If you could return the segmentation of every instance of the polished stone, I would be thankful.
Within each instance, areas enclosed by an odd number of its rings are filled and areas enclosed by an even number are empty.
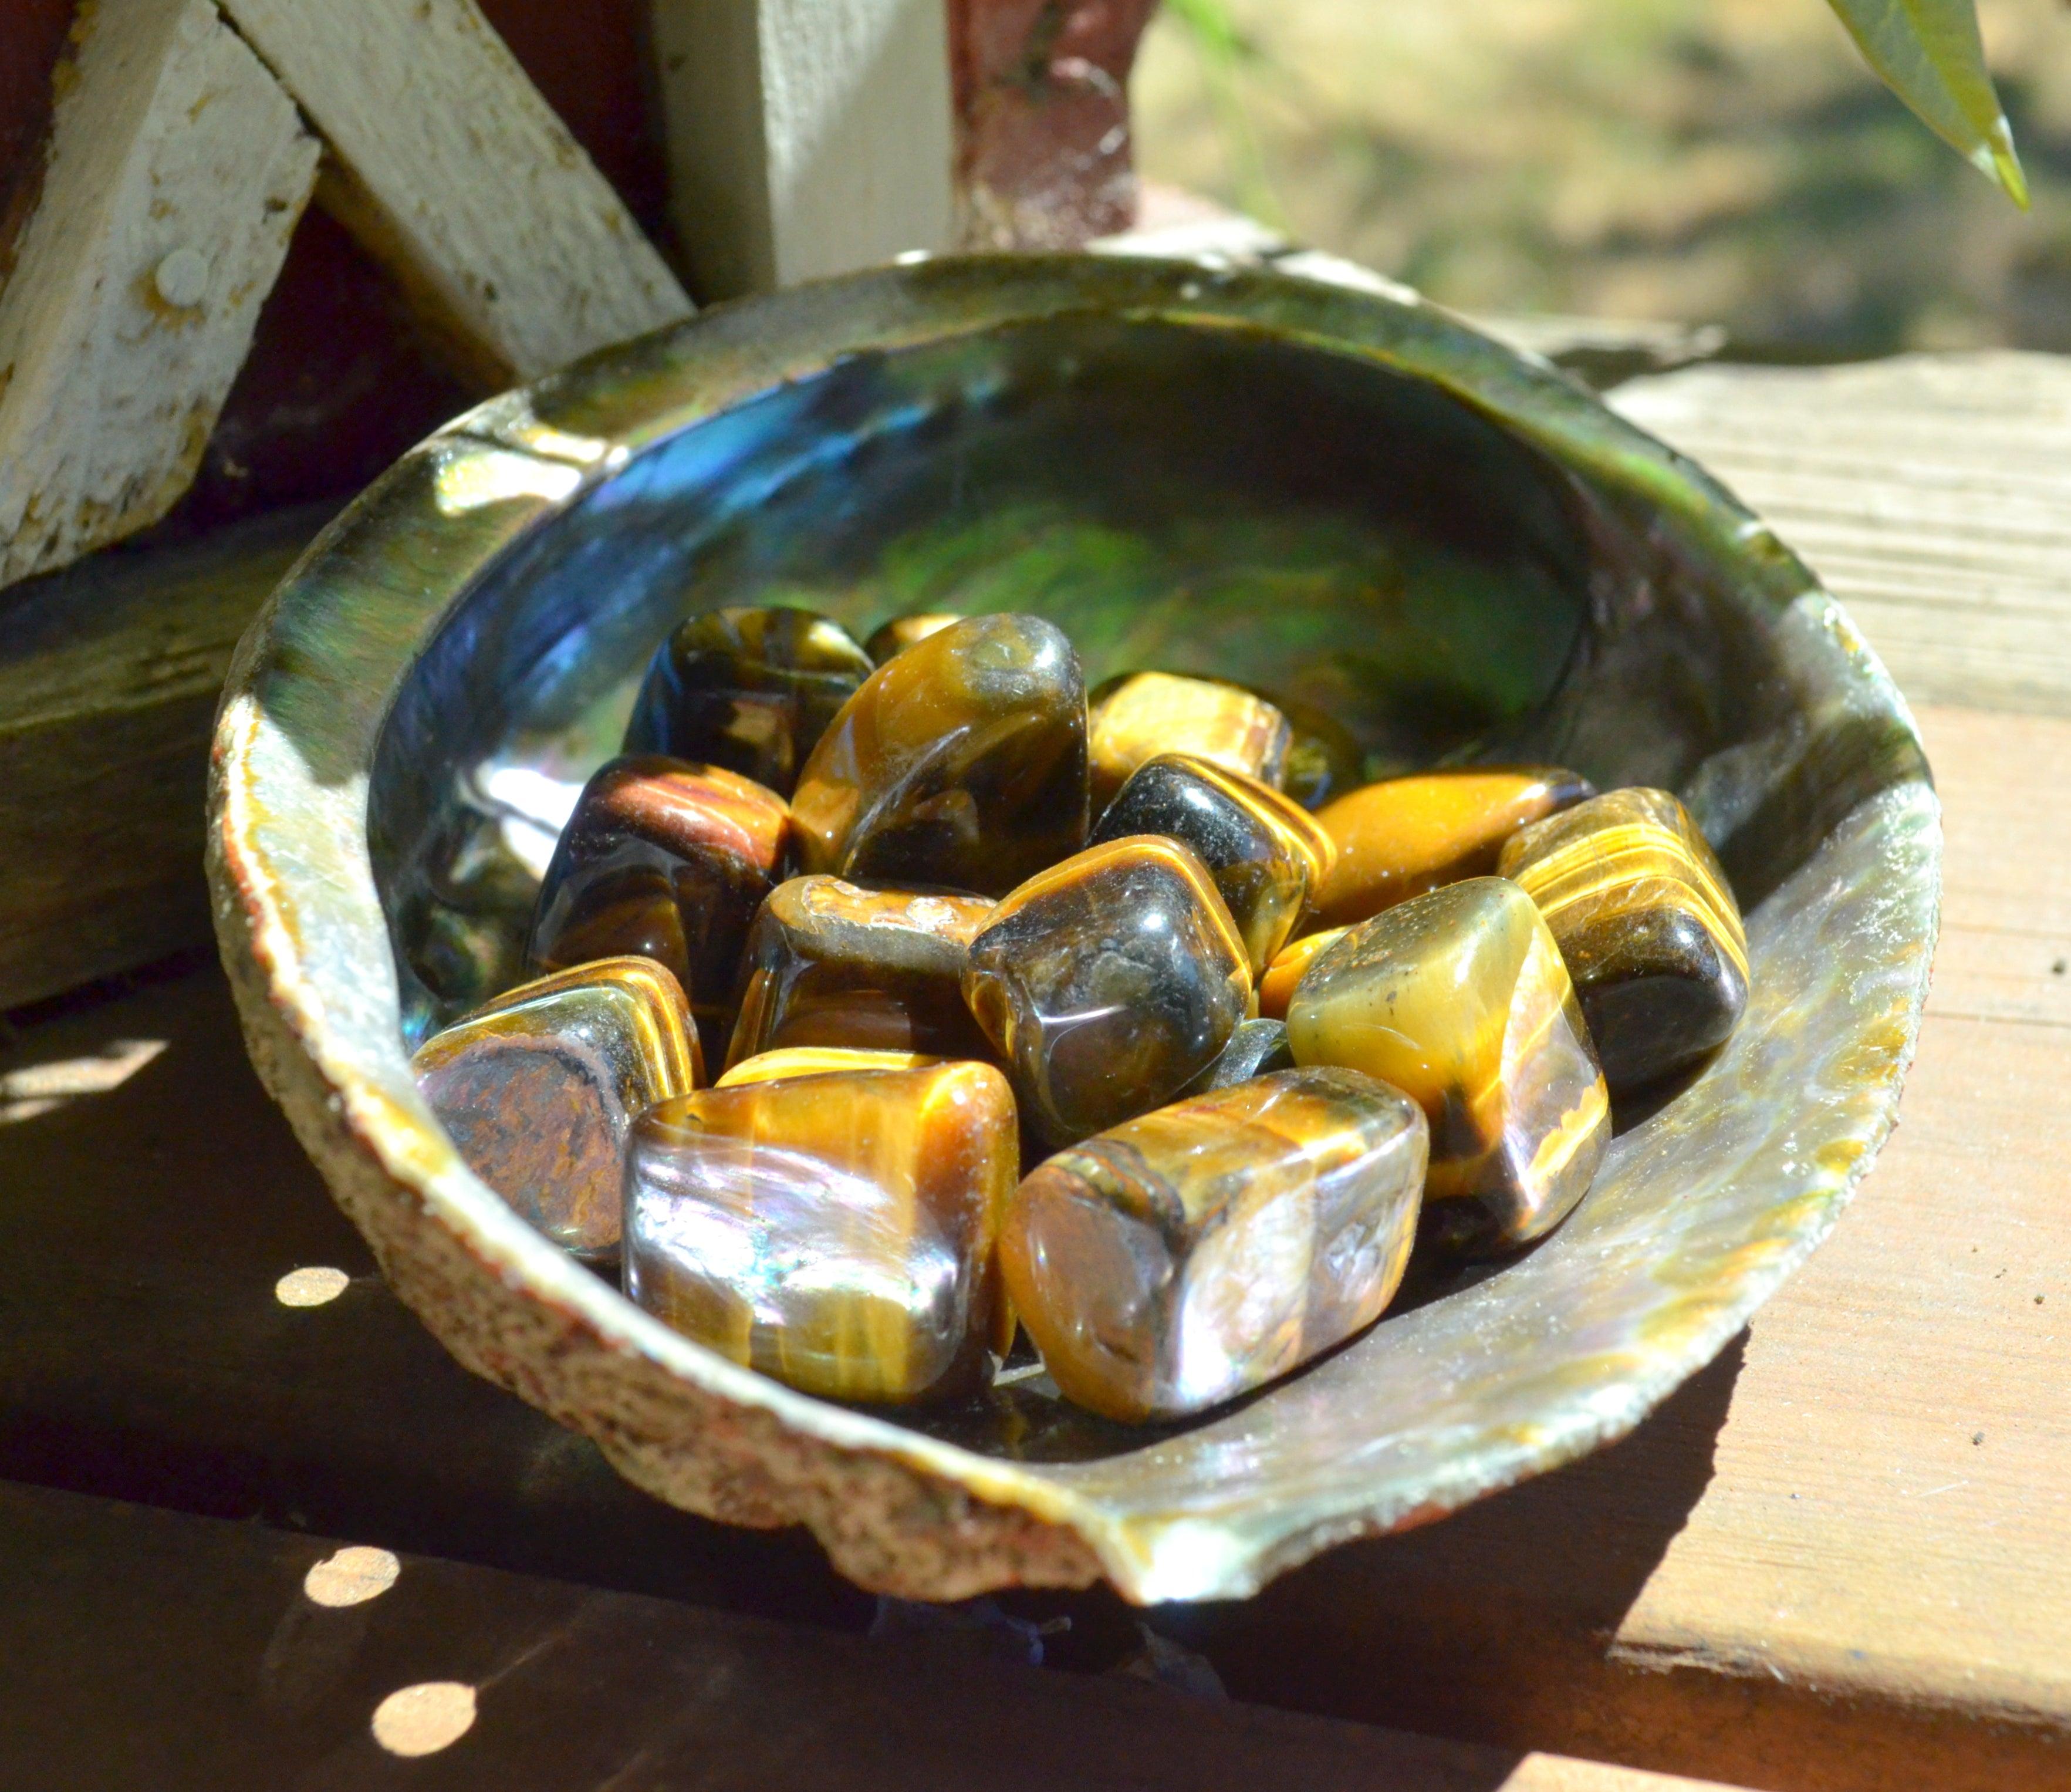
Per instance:
[[[1277,1019],[1253,1019],[1241,1023],[1222,1051],[1208,1067],[1180,1092],[1184,1097],[1234,1085],[1271,1072],[1296,1068],[1284,1023]]]
[[[793,802],[806,871],[892,885],[946,887],[997,896],[1084,845],[1087,825],[1086,713],[1082,676],[1071,643],[1055,625],[1036,617],[1003,613],[954,622],[900,653],[878,669],[835,718],[802,773]]]
[[[1515,883],[1492,876],[1467,880],[1411,899],[1351,931],[1314,962],[1296,991],[1286,1022],[1298,1063],[1337,1064],[1361,1070],[1402,1090],[1420,1103],[1431,1123],[1431,1158],[1425,1203],[1425,1228],[1442,1247],[1476,1255],[1495,1254],[1528,1243],[1554,1227],[1585,1195],[1610,1138],[1608,1095],[1560,949],[1533,902]]]
[[[962,986],[972,1011],[1011,1074],[1025,1122],[1036,1138],[1053,1147],[1088,1136],[1167,1101],[1212,1062],[1249,1011],[1251,989],[1244,945],[1206,869],[1189,848],[1163,837],[1138,836],[1093,847],[1031,880],[1002,901],[972,946]]]
[[[873,662],[879,665],[963,617],[951,613],[921,613],[890,619],[873,631],[864,646]]]
[[[789,1047],[757,1054],[732,1064],[717,1080],[714,1087],[723,1088],[840,1072],[875,1070],[905,1071],[934,1066],[946,1060],[934,1055],[879,1049],[837,1047]]]
[[[721,609],[694,615],[679,625],[656,651],[638,696],[624,744],[626,752],[658,753],[726,768],[788,796],[806,758],[840,708],[874,669],[871,657],[837,623],[809,609],[773,606]]]
[[[1284,946],[1270,963],[1257,985],[1258,1009],[1262,1017],[1285,1019],[1296,986],[1311,964],[1350,929],[1337,926],[1301,937]]]
[[[1277,783],[1283,793],[1304,808],[1313,810],[1364,784],[1365,756],[1351,732],[1327,713],[1310,705],[1266,692],[1269,699],[1287,716],[1291,733]]]
[[[1243,938],[1254,978],[1264,970],[1301,921],[1312,891],[1320,888],[1336,859],[1335,845],[1314,818],[1269,785],[1189,753],[1171,752],[1148,760],[1132,774],[1100,818],[1092,839],[1097,844],[1135,834],[1163,834],[1187,844],[1207,866]]]
[[[606,956],[634,953],[658,960],[683,983],[710,1057],[723,1056],[730,1035],[736,978],[749,928],[757,908],[787,869],[792,835],[786,805],[769,789],[731,772],[657,757],[630,757],[610,761],[589,780],[561,834],[539,892],[530,941],[531,960],[541,970],[563,968]]]
[[[968,1392],[982,1386],[1011,1342],[1013,1318],[999,1285],[995,1251],[999,1224],[1019,1168],[1015,1104],[1006,1080],[994,1067],[966,1061],[907,1070],[839,1071],[703,1091],[650,1109],[633,1128],[626,1171],[625,1287],[635,1302],[707,1347],[809,1393],[838,1399],[904,1403]]]
[[[1354,1071],[1309,1068],[1284,1071],[1166,1106],[1048,1158],[1014,1192],[1000,1240],[1001,1265],[1015,1307],[1060,1392],[1082,1407],[1125,1422],[1177,1418],[1215,1405],[1285,1375],[1376,1320],[1398,1287],[1413,1240],[1425,1166],[1428,1128],[1421,1110],[1402,1094]]]
[[[1478,768],[1425,773],[1367,785],[1327,805],[1316,817],[1340,849],[1339,859],[1315,905],[1324,925],[1345,925],[1363,921],[1398,902],[1452,882],[1494,873],[1504,842],[1519,828],[1593,795],[1586,780],[1557,767]]]
[[[746,949],[740,1009],[728,1058],[728,1067],[753,1055],[791,1046],[844,1046],[984,1059],[992,1053],[962,997],[961,982],[970,942],[985,925],[994,905],[986,898],[861,888],[832,876],[816,875],[789,880],[771,893],[755,921]]]
[[[1089,753],[1095,810],[1103,810],[1139,766],[1163,752],[1184,751],[1277,786],[1291,735],[1286,718],[1275,706],[1252,691],[1220,681],[1142,671],[1113,680],[1098,695],[1091,712]]]
[[[647,958],[617,957],[551,975],[513,989],[424,1042],[412,1060],[417,1087],[471,1168],[523,1217],[555,1241],[588,1261],[606,1263],[617,1257],[621,1234],[621,1197],[626,1134],[634,1119],[651,1104],[691,1092],[702,1079],[699,1045],[680,986],[669,973]]]
[[[1746,1005],[1749,990],[1745,937],[1739,908],[1718,861],[1680,801],[1666,790],[1631,787],[1611,792],[1521,830],[1504,847],[1499,871],[1519,883],[1538,905],[1562,951],[1608,1082],[1614,1091],[1642,1085],[1703,1057],[1730,1036]]]

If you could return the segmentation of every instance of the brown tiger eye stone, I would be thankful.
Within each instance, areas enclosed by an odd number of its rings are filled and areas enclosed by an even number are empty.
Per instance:
[[[793,803],[806,871],[877,884],[945,886],[996,896],[1084,845],[1087,823],[1085,702],[1079,663],[1068,641],[1052,624],[1030,616],[993,615],[953,622],[887,661],[849,700],[822,739],[802,774]]]
[[[1104,809],[1139,766],[1159,754],[1183,751],[1272,785],[1278,783],[1291,736],[1286,717],[1267,699],[1241,687],[1212,680],[1153,672],[1124,675],[1105,689],[1092,709],[1089,748],[1093,801],[1097,810]]]
[[[713,1086],[724,1089],[761,1082],[850,1071],[905,1071],[931,1067],[945,1060],[936,1056],[896,1051],[838,1047],[792,1047],[764,1052],[744,1058],[728,1069]]]
[[[1741,915],[1724,872],[1684,806],[1668,791],[1633,787],[1608,793],[1519,831],[1505,847],[1499,868],[1534,899],[1562,951],[1608,1082],[1614,1091],[1637,1087],[1691,1063],[1721,1044],[1736,1027],[1749,997],[1746,944]]]
[[[1465,769],[1421,773],[1367,785],[1323,806],[1315,818],[1339,847],[1338,861],[1314,904],[1325,925],[1355,924],[1415,895],[1450,883],[1494,873],[1503,845],[1518,828],[1593,795],[1589,783],[1571,771],[1547,767]]]
[[[723,767],[787,795],[806,757],[838,711],[874,668],[871,657],[833,620],[795,606],[726,608],[693,615],[678,626],[657,650],[639,691],[623,746],[627,753],[659,754]]]
[[[1340,926],[1307,935],[1288,943],[1275,957],[1260,980],[1257,991],[1259,1012],[1263,1018],[1285,1019],[1295,989],[1314,961],[1350,930]]]
[[[1011,1072],[1024,1117],[1036,1137],[1052,1146],[1068,1143],[1167,1102],[1215,1059],[1249,1009],[1251,991],[1245,946],[1206,869],[1189,847],[1165,837],[1139,836],[1095,846],[1032,879],[1000,903],[971,946],[962,988],[974,1015]]]
[[[617,954],[637,953],[662,962],[683,985],[709,1053],[716,1057],[726,1048],[737,967],[753,916],[785,870],[792,839],[784,801],[761,785],[723,769],[649,756],[610,761],[587,784],[561,834],[539,891],[530,941],[531,960],[542,970],[560,969]]]
[[[1286,1023],[1297,1063],[1347,1065],[1392,1085],[1419,1102],[1431,1123],[1430,1164],[1425,1192],[1425,1229],[1444,1247],[1481,1256],[1516,1248],[1551,1230],[1585,1195],[1610,1137],[1608,1095],[1561,953],[1534,903],[1515,883],[1494,877],[1469,880],[1412,899],[1351,929],[1313,963],[1295,992]]]
[[[1261,974],[1301,919],[1311,891],[1320,888],[1336,860],[1336,846],[1313,818],[1265,783],[1190,753],[1171,752],[1150,758],[1133,773],[1102,815],[1093,838],[1095,844],[1134,834],[1163,834],[1190,846],[1209,870],[1245,943],[1253,975]]]
[[[412,1060],[417,1086],[472,1170],[547,1236],[589,1261],[610,1261],[618,1254],[625,1138],[634,1118],[651,1104],[691,1092],[702,1078],[699,1046],[681,989],[670,974],[648,959],[619,957],[556,974],[516,987],[425,1041]]]
[[[1407,1097],[1354,1071],[1292,1068],[1182,1101],[1088,1140],[1045,1161],[1014,1192],[1001,1237],[1001,1265],[1015,1305],[1060,1392],[1091,1410],[1126,1422],[1179,1417],[1214,1405],[1282,1376],[1377,1319],[1399,1285],[1413,1240],[1427,1155],[1425,1117]]]
[[[995,1253],[999,1222],[1015,1181],[1019,1146],[1014,1102],[1005,1078],[990,1064],[952,1063],[908,1070],[841,1071],[703,1091],[650,1108],[634,1126],[626,1168],[625,1286],[633,1300],[699,1343],[811,1394],[846,1400],[908,1403],[972,1391],[990,1379],[991,1354],[1008,1347],[1013,1320],[999,1284]]]
[[[884,623],[869,636],[865,648],[875,663],[880,664],[944,628],[964,618],[950,613],[923,613],[893,618]]]
[[[863,888],[833,876],[794,878],[778,886],[765,903],[748,936],[740,1011],[728,1056],[729,1067],[753,1055],[789,1046],[843,1046],[983,1058],[991,1051],[965,1003],[960,984],[970,946],[994,906],[982,897]]]

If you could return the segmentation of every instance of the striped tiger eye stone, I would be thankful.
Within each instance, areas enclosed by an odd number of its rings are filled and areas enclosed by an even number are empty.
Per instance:
[[[1339,847],[1338,861],[1314,904],[1320,920],[1328,926],[1355,924],[1410,897],[1455,881],[1495,873],[1503,845],[1517,829],[1590,797],[1593,788],[1576,773],[1555,767],[1466,769],[1421,773],[1366,785],[1326,805],[1315,817]]]
[[[1286,1021],[1297,1063],[1342,1064],[1387,1081],[1418,1101],[1431,1124],[1431,1161],[1425,1195],[1425,1228],[1441,1246],[1474,1255],[1492,1255],[1530,1242],[1556,1225],[1585,1194],[1610,1137],[1608,1093],[1561,953],[1536,906],[1516,884],[1494,877],[1469,880],[1412,899],[1353,929],[1314,962],[1295,993]]]
[[[1168,1101],[1217,1056],[1249,1009],[1251,990],[1245,947],[1206,868],[1188,847],[1163,837],[1138,835],[1093,847],[1031,880],[1002,901],[971,946],[962,989],[971,1011],[1011,1075],[1024,1118],[1037,1138],[1052,1146],[1069,1143]]]
[[[668,972],[646,958],[618,957],[552,975],[516,987],[424,1042],[412,1060],[417,1087],[472,1170],[531,1224],[586,1261],[615,1261],[621,1240],[621,1195],[626,1137],[633,1120],[650,1105],[693,1091],[702,1077],[699,1045],[680,986]]]
[[[1296,987],[1314,961],[1350,930],[1347,927],[1336,927],[1308,934],[1288,944],[1274,957],[1258,984],[1258,1007],[1261,1017],[1285,1020]]]
[[[737,969],[753,916],[786,869],[793,834],[783,800],[764,786],[721,768],[637,755],[608,762],[586,785],[558,842],[538,896],[528,949],[535,967],[551,970],[628,953],[654,958],[676,976],[689,998],[707,1054],[716,1060],[727,1048]]]
[[[990,1049],[964,1002],[960,983],[970,945],[994,908],[986,898],[866,888],[822,875],[789,880],[771,893],[755,920],[747,945],[740,1003],[728,1057],[728,1067],[753,1055],[789,1046],[843,1046],[985,1058]]]
[[[931,1067],[945,1060],[936,1056],[895,1051],[837,1047],[794,1047],[777,1049],[744,1058],[726,1070],[713,1086],[724,1089],[761,1082],[850,1071],[906,1071]]]
[[[1532,896],[1560,948],[1610,1085],[1614,1090],[1636,1087],[1690,1064],[1722,1044],[1737,1024],[1749,993],[1745,937],[1739,910],[1722,869],[1681,802],[1664,790],[1632,787],[1608,793],[1519,831],[1505,847],[1499,868]]]
[[[949,613],[923,613],[892,618],[876,629],[864,645],[873,662],[880,664],[963,617]]]
[[[1113,681],[1098,697],[1091,714],[1089,750],[1095,810],[1104,810],[1139,766],[1162,753],[1183,751],[1277,787],[1290,744],[1290,725],[1279,708],[1250,691],[1220,681],[1142,671]]]
[[[1276,1019],[1253,1019],[1241,1023],[1218,1056],[1180,1093],[1184,1097],[1232,1086],[1269,1073],[1296,1068],[1283,1022]]]
[[[875,884],[941,886],[997,896],[1084,845],[1087,825],[1085,696],[1078,660],[1067,638],[1052,624],[1035,617],[1001,614],[953,622],[880,666],[836,716],[802,772],[793,802],[805,871]]]
[[[870,656],[837,623],[813,611],[793,606],[724,608],[692,616],[679,625],[656,651],[638,694],[623,747],[628,753],[658,754],[718,765],[788,795],[807,756],[840,708],[874,669]]]
[[[1013,1098],[1005,1078],[990,1064],[951,1063],[917,1068],[837,1071],[701,1091],[651,1108],[634,1126],[626,1161],[624,1281],[630,1298],[678,1331],[724,1356],[810,1394],[839,1399],[906,1404],[973,1391],[990,1380],[992,1355],[1009,1347],[1014,1319],[1000,1289],[995,1249],[999,1222],[1018,1173],[1019,1139]]]
[[[1320,888],[1336,860],[1336,847],[1314,818],[1269,785],[1190,753],[1171,752],[1149,759],[1133,773],[1101,817],[1093,838],[1095,844],[1134,834],[1163,834],[1189,845],[1207,866],[1244,939],[1254,976],[1262,974],[1301,919],[1312,891]]]
[[[1209,1408],[1288,1373],[1376,1320],[1398,1287],[1413,1241],[1425,1166],[1427,1128],[1423,1113],[1403,1094],[1352,1071],[1291,1068],[1179,1102],[1097,1136],[1043,1163],[1013,1193],[1001,1237],[1001,1265],[1014,1303],[1060,1392],[1088,1409],[1125,1422],[1174,1418]]]

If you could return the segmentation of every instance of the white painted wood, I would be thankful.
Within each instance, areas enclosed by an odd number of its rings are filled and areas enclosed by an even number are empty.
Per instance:
[[[73,81],[55,109],[47,178],[0,301],[0,584],[59,565],[156,521],[187,487],[243,358],[316,174],[318,143],[301,129],[293,102],[207,0],[104,0],[88,13]]]
[[[945,0],[653,0],[653,23],[669,136],[672,215],[696,286],[706,298],[731,297],[882,262],[904,252],[946,249],[953,238],[951,100]]]
[[[533,378],[593,350],[684,318],[693,309],[677,280],[471,0],[225,0],[224,11],[304,108],[340,163],[341,180],[326,181],[322,199],[405,283],[479,371],[492,379]]]

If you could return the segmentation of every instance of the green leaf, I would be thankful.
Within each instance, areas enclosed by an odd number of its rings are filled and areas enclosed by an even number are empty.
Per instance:
[[[1872,68],[1926,125],[2002,187],[2024,210],[2028,207],[2028,190],[2008,125],[1987,67],[1973,0],[1829,0]]]

